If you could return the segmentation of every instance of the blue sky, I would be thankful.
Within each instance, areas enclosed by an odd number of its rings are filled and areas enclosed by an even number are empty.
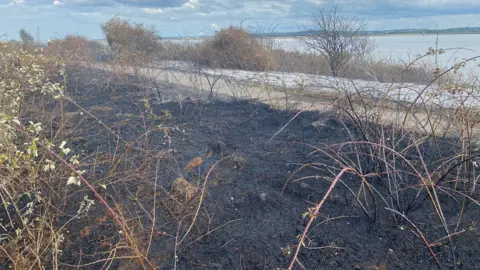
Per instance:
[[[70,34],[80,34],[92,39],[102,38],[101,24],[113,16],[117,16],[148,24],[155,24],[161,36],[193,36],[213,33],[217,29],[233,24],[237,25],[244,20],[243,25],[267,30],[276,25],[276,31],[297,31],[301,25],[307,24],[313,10],[323,7],[327,7],[335,3],[341,6],[345,13],[367,20],[369,30],[380,30],[404,28],[428,28],[473,27],[480,26],[480,0],[474,0],[163,0],[157,1],[147,0],[0,0],[0,37],[6,33],[9,39],[18,38],[18,30],[24,28],[36,36],[38,27],[41,41]]]

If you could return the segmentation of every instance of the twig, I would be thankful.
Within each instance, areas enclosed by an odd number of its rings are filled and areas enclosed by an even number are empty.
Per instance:
[[[305,109],[304,109],[300,111],[294,116],[279,130],[268,140],[266,144],[270,143],[271,141],[272,140],[281,132],[297,117],[302,113],[303,113],[303,112],[308,110],[308,108],[307,108]]]
[[[288,269],[291,270],[293,269],[295,262],[301,263],[298,260],[298,256],[305,239],[314,220],[318,215],[320,211],[321,208],[333,190],[336,185],[339,181],[343,174],[349,171],[354,171],[350,168],[345,168],[340,171],[340,172],[330,186],[328,190],[321,201],[317,205],[314,212],[310,217],[310,219],[307,225],[304,230],[302,235],[300,238],[299,243],[296,249],[296,251],[290,265]]]
[[[206,191],[206,186],[208,182],[210,176],[213,171],[214,168],[221,162],[226,159],[231,157],[228,156],[221,159],[216,162],[208,171],[203,184],[202,190],[201,190],[199,202],[193,219],[189,227],[186,232],[182,238],[178,243],[179,246],[184,240],[189,233],[194,225],[200,211],[200,209],[204,199]]]
[[[384,209],[391,211],[405,219],[407,222],[411,224],[414,229],[415,229],[419,236],[422,240],[429,251],[431,255],[439,269],[441,269],[441,267],[436,255],[433,251],[430,244],[427,241],[423,234],[414,223],[403,214],[393,209],[385,207],[387,208]]]
[[[220,226],[214,229],[209,231],[205,234],[196,239],[187,245],[187,246],[194,243],[194,242],[198,241],[207,236],[211,234],[217,230],[231,223],[238,221],[243,220],[243,218],[239,218],[239,219],[232,220],[227,222]]]

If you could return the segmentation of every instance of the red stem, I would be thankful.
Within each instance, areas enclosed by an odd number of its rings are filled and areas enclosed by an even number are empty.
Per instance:
[[[298,258],[298,256],[307,234],[314,220],[319,213],[321,208],[340,179],[343,174],[348,171],[350,171],[353,169],[349,168],[345,168],[340,171],[340,172],[330,186],[328,190],[319,204],[317,204],[315,211],[313,215],[311,215],[310,219],[300,239],[294,256],[290,265],[288,269],[290,270],[294,268],[293,267]]]

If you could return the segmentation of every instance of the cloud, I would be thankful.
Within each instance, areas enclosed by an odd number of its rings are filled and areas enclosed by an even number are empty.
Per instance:
[[[313,11],[319,8],[327,8],[337,3],[348,16],[356,16],[369,22],[368,27],[373,29],[398,28],[420,28],[470,26],[480,26],[480,1],[476,0],[54,0],[0,0],[0,31],[15,32],[17,27],[43,28],[40,34],[47,36],[78,31],[86,36],[98,38],[103,36],[99,25],[115,15],[147,24],[155,24],[160,31],[172,33],[189,33],[195,35],[201,32],[210,33],[215,29],[233,24],[237,25],[242,21],[244,25],[268,29],[275,25],[277,31],[297,31],[301,25],[308,23]]]
[[[6,3],[1,3],[0,1],[0,8],[4,8],[9,7],[16,5],[21,5],[25,4],[25,1],[23,0],[13,0],[11,1],[10,1]]]
[[[73,12],[69,14],[73,16],[87,17],[89,18],[94,17],[98,17],[102,15],[101,13],[97,12]]]
[[[195,9],[196,8],[197,0],[189,0],[189,1],[183,4],[183,7]]]
[[[187,0],[127,0],[62,0],[66,5],[73,6],[105,6],[116,7],[125,6],[141,8],[164,8],[179,7],[183,5]]]
[[[116,3],[119,4],[130,6],[139,7],[152,7],[161,8],[178,7],[184,4],[186,0],[115,0]]]
[[[148,14],[162,14],[165,12],[160,8],[143,8],[143,11]]]

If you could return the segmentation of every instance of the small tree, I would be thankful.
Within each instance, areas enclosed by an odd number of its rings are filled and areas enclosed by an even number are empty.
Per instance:
[[[34,38],[29,32],[24,29],[22,29],[19,31],[19,35],[22,42],[23,49],[27,49],[28,47],[34,43]]]
[[[113,53],[118,57],[127,58],[131,60],[135,60],[137,62],[144,62],[150,60],[162,47],[160,42],[160,38],[157,34],[154,26],[145,27],[145,25],[136,23],[131,23],[127,20],[123,20],[118,18],[113,18],[102,25],[102,30]]]
[[[330,10],[318,9],[311,19],[312,24],[304,27],[308,34],[300,38],[309,48],[322,54],[326,59],[331,69],[332,76],[337,77],[340,70],[350,60],[355,57],[362,57],[373,51],[373,43],[368,36],[363,36],[361,32],[366,28],[366,23],[355,18],[347,19],[336,4]]]

